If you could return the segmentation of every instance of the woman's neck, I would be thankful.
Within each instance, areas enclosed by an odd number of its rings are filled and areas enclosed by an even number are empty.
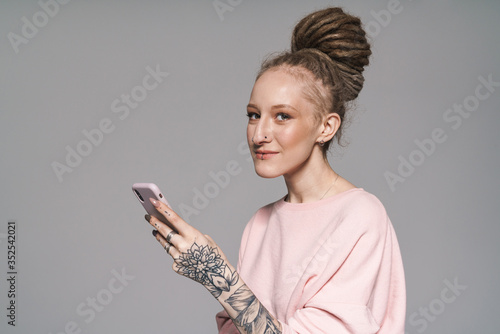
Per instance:
[[[286,198],[286,202],[297,203],[304,203],[317,201],[332,194],[337,192],[335,189],[335,185],[339,180],[339,176],[331,167],[327,160],[322,158],[321,160],[315,158],[316,162],[312,159],[308,160],[305,165],[293,173],[284,175],[286,185],[288,190],[288,194]]]

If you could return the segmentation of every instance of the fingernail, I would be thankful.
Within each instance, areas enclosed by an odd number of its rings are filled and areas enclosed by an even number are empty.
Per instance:
[[[157,208],[160,206],[160,202],[152,198],[149,198],[150,201],[153,205],[154,206]]]
[[[154,237],[155,235],[155,238],[158,233],[158,231],[157,230],[153,230],[152,233]]]
[[[145,217],[145,219],[149,222],[151,218],[152,217],[148,214],[146,214]]]

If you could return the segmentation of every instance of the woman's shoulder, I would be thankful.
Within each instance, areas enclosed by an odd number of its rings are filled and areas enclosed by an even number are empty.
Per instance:
[[[284,196],[282,198],[270,203],[263,206],[258,209],[254,214],[251,220],[260,219],[263,217],[267,217],[270,216],[275,209],[276,205],[280,202],[284,200]]]
[[[370,192],[367,191],[359,187],[357,191],[352,191],[343,203],[343,212],[344,220],[351,225],[357,225],[359,229],[367,231],[372,230],[376,230],[380,232],[385,231],[390,223],[390,220],[384,205],[378,197]]]
[[[385,207],[377,196],[370,192],[362,188],[355,188],[348,191],[350,196],[346,198],[345,205],[355,210],[363,209],[364,212],[382,211],[385,213]]]
[[[365,209],[375,209],[375,210],[383,208],[381,201],[373,194],[367,191],[361,187],[357,187],[346,179],[341,178],[339,184],[339,192],[335,195],[340,195],[344,194],[349,196],[344,196],[345,198],[344,205],[353,206],[353,208],[357,209],[361,207]]]

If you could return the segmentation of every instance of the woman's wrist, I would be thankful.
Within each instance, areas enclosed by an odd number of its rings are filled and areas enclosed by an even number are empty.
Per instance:
[[[229,295],[233,291],[235,290],[235,286],[239,285],[240,278],[235,268],[225,260],[222,260],[214,255],[210,265],[210,269],[203,274],[204,279],[199,282],[218,300],[220,301]]]
[[[231,318],[234,324],[242,334],[249,333],[277,333],[282,333],[281,325],[277,319],[269,313],[267,309],[263,306],[254,294],[241,278],[236,271],[236,277],[235,284],[231,285],[229,291],[225,291],[220,294],[217,299]],[[231,270],[235,268],[229,265]]]

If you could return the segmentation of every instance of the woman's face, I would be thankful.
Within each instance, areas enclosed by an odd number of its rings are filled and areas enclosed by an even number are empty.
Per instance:
[[[315,145],[322,132],[316,117],[313,104],[304,98],[303,93],[304,84],[299,82],[295,77],[283,70],[272,69],[265,72],[256,82],[253,88],[247,110],[249,118],[247,129],[247,139],[254,163],[256,172],[260,177],[271,178],[283,175],[290,175],[306,167],[316,146],[316,153],[322,157],[321,149]]]

